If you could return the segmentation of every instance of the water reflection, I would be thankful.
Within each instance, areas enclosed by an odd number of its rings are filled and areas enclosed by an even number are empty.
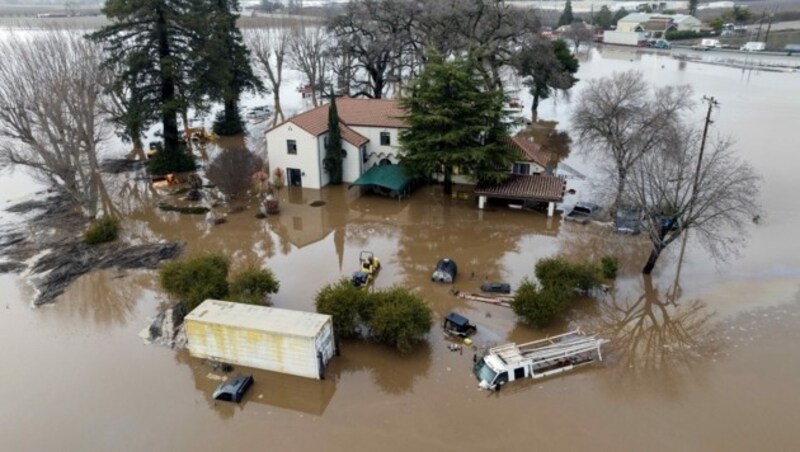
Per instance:
[[[138,302],[145,290],[153,287],[155,283],[152,273],[147,272],[113,269],[111,270],[97,270],[82,276],[74,281],[59,299],[57,313],[93,321],[98,328],[105,329],[128,324],[134,317]]]
[[[323,415],[336,391],[338,377],[329,370],[329,377],[324,380],[317,380],[238,366],[229,374],[213,369],[207,362],[192,357],[185,349],[175,353],[176,362],[188,366],[191,371],[195,387],[203,396],[211,409],[222,419],[229,419],[252,404],[269,406],[319,416]],[[251,374],[255,381],[240,404],[216,401],[210,396],[225,376],[229,378],[239,373]],[[334,364],[339,358],[332,360]]]
[[[400,395],[413,391],[415,384],[427,377],[432,361],[432,352],[429,342],[418,343],[409,354],[401,354],[387,346],[360,341],[342,341],[342,354],[334,359],[329,369],[333,379],[337,380],[349,374],[364,372],[369,372],[373,384],[386,394],[391,395]]]
[[[640,295],[634,299],[621,298],[612,293],[598,304],[600,315],[587,326],[610,340],[609,349],[618,384],[637,383],[658,381],[660,388],[666,392],[675,392],[678,388],[678,384],[689,372],[697,376],[702,364],[719,352],[722,345],[712,325],[714,315],[700,299],[678,300],[673,289],[659,290],[648,275],[643,275]]]

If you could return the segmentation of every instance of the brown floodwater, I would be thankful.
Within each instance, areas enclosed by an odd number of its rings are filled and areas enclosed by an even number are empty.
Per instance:
[[[714,95],[721,103],[712,132],[735,134],[740,151],[764,176],[761,199],[765,213],[739,256],[718,265],[700,247],[691,241],[676,286],[677,246],[663,257],[651,279],[639,274],[648,246],[638,238],[614,236],[606,227],[567,224],[539,213],[508,210],[499,205],[480,213],[468,199],[445,197],[438,186],[421,188],[404,201],[362,195],[343,186],[321,190],[281,189],[281,214],[259,221],[255,202],[236,179],[255,164],[242,148],[259,151],[259,139],[231,140],[203,151],[220,193],[206,191],[217,216],[226,216],[227,222],[214,227],[204,216],[188,216],[153,209],[160,200],[180,204],[179,197],[157,192],[129,176],[119,176],[107,183],[124,215],[125,237],[131,241],[184,240],[189,255],[214,250],[230,256],[234,271],[253,264],[271,268],[282,283],[274,305],[311,311],[317,289],[355,270],[360,250],[372,250],[383,262],[376,286],[402,285],[419,293],[433,307],[438,320],[427,341],[407,356],[375,344],[345,341],[324,382],[253,370],[256,382],[241,405],[214,403],[209,397],[221,374],[184,352],[144,344],[138,334],[168,301],[159,290],[155,272],[104,270],[81,276],[54,305],[32,308],[33,292],[24,275],[1,275],[0,347],[0,434],[3,450],[438,450],[498,450],[521,447],[553,450],[795,450],[800,446],[794,411],[800,402],[800,255],[795,237],[800,221],[795,130],[800,122],[800,74],[752,72],[615,50],[591,54],[578,75],[583,80],[635,67],[656,83],[690,83],[699,95]],[[458,290],[475,291],[484,279],[519,284],[539,258],[556,254],[592,259],[611,253],[622,257],[622,274],[611,292],[598,300],[582,299],[547,331],[525,327],[508,309],[459,299],[450,294],[450,286],[432,284],[428,278],[437,259],[451,256],[459,265]],[[578,326],[612,339],[603,364],[550,380],[512,383],[496,394],[479,391],[471,373],[472,351],[450,352],[437,322],[454,309],[478,324],[477,346],[531,340]],[[0,175],[1,206],[35,189],[23,176]],[[539,116],[559,121],[559,127],[569,131],[569,98],[543,104]],[[573,151],[567,162],[585,174],[596,174],[592,161]],[[584,184],[577,197],[592,195]]]

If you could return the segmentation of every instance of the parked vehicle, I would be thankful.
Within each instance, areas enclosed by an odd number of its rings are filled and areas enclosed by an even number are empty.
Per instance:
[[[215,400],[227,401],[237,403],[239,403],[248,389],[253,384],[254,380],[251,375],[237,375],[236,377],[220,384],[213,393],[212,396]]]
[[[471,324],[467,318],[459,314],[451,312],[445,317],[443,324],[443,329],[448,333],[463,337],[465,337],[477,333],[477,327],[473,324]]]
[[[622,207],[617,210],[615,218],[615,231],[618,233],[635,235],[641,233],[641,225],[642,215],[641,210],[634,208],[628,208]]]
[[[363,288],[368,286],[372,281],[372,275],[361,271],[357,271],[353,273],[351,280],[352,285],[357,288]]]
[[[750,52],[755,51],[764,51],[766,48],[766,43],[762,42],[748,42],[741,46],[740,49],[742,51],[746,51]]]
[[[783,50],[787,52],[787,56],[791,56],[794,54],[800,54],[800,44],[787,44]]]
[[[254,107],[246,114],[246,118],[254,122],[259,122],[268,119],[272,114],[272,108],[266,105]]]
[[[380,268],[380,262],[371,251],[361,251],[359,258],[359,270],[353,273],[351,281],[354,286],[359,288],[368,286],[372,281]]]
[[[660,39],[653,41],[650,46],[653,48],[662,49],[668,49],[672,48],[670,42],[664,39]]]
[[[494,283],[485,283],[480,286],[480,290],[483,292],[492,293],[499,293],[508,294],[511,292],[511,288],[510,284],[506,283],[492,282]]]
[[[583,224],[587,223],[598,215],[601,209],[599,205],[593,203],[583,202],[577,202],[573,208],[565,217],[565,221],[571,221]]]
[[[447,257],[439,261],[436,265],[434,272],[432,273],[431,280],[435,282],[452,283],[455,281],[457,274],[457,266],[455,262]]]
[[[528,378],[537,379],[569,371],[581,366],[602,361],[601,346],[609,341],[593,335],[587,335],[579,329],[556,336],[518,345],[513,343],[491,348],[486,355],[476,361],[473,371],[482,389],[497,390],[508,382]]]
[[[699,44],[693,46],[692,48],[696,50],[708,50],[712,49],[721,48],[722,46],[718,39],[702,39]]]

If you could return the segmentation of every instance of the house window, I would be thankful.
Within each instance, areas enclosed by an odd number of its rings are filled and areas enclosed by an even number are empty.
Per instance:
[[[362,163],[366,164],[368,162],[369,158],[366,147],[362,145],[361,149],[362,159]]]
[[[296,140],[287,140],[287,150],[288,154],[292,155],[296,155],[297,153],[297,145]]]
[[[389,132],[381,132],[380,135],[380,144],[383,146],[390,146],[391,144],[391,137]]]
[[[530,174],[530,164],[524,163],[516,163],[513,165],[512,172],[513,174],[528,175]]]

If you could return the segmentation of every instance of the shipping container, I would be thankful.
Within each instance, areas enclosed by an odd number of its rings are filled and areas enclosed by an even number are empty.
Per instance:
[[[317,379],[324,379],[325,367],[336,351],[331,317],[327,315],[208,299],[189,313],[184,320],[190,354],[199,358]]]
[[[603,42],[609,44],[636,46],[643,46],[647,44],[647,40],[644,33],[634,32],[609,31],[604,31],[603,38]]]

